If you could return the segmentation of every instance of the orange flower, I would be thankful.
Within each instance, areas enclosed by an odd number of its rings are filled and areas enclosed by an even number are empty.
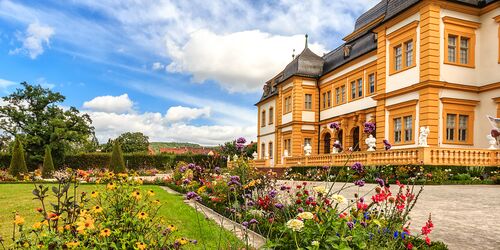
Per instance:
[[[147,245],[145,243],[141,242],[137,242],[136,245],[137,248],[141,250],[143,250],[147,248]]]
[[[148,214],[144,212],[140,212],[137,216],[138,218],[142,220],[147,218],[148,216]]]
[[[131,196],[135,198],[136,200],[140,200],[141,199],[141,195],[140,191],[136,190],[137,191],[132,192]]]
[[[106,237],[110,236],[111,232],[112,231],[108,228],[106,228],[102,230],[101,229],[100,236],[105,237]]]

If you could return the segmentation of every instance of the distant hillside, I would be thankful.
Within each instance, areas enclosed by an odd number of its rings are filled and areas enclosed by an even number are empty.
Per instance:
[[[150,145],[152,149],[156,152],[159,152],[159,149],[162,148],[180,148],[184,147],[199,148],[204,148],[201,145],[193,143],[173,142],[150,142]],[[214,147],[204,147],[207,148],[216,148]]]

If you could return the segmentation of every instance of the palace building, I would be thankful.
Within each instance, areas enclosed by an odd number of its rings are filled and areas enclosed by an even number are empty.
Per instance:
[[[280,167],[300,165],[342,165],[347,149],[352,149],[355,160],[371,164],[400,164],[500,165],[500,153],[487,137],[492,127],[486,116],[500,117],[500,0],[383,0],[356,19],[354,31],[343,38],[344,44],[320,57],[307,47],[307,36],[304,50],[298,55],[281,71],[265,83],[261,100],[257,101],[258,113],[258,155],[254,162],[257,167]],[[363,132],[366,121],[375,124],[376,151],[369,151],[366,142],[367,134]],[[426,147],[419,143],[420,128],[427,128]],[[332,154],[334,144],[337,140],[344,152]],[[384,139],[393,145],[389,151],[384,150]],[[304,148],[307,144],[311,146],[311,152],[306,154]],[[335,123],[339,125],[339,129],[332,129],[330,124]]]

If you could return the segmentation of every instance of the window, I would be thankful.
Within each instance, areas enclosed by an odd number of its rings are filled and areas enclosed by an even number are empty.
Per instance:
[[[285,113],[291,112],[292,111],[291,96],[287,96],[289,97],[285,97]]]
[[[326,91],[328,92],[323,92],[322,96],[323,96],[322,104],[322,108],[325,109],[331,107],[332,103],[332,95],[331,91]]]
[[[323,93],[322,104],[323,104],[322,108],[325,109],[326,107],[326,93],[327,92]]]
[[[341,99],[340,98],[340,89],[338,86],[335,90],[335,104],[339,105],[337,104],[339,104]]]
[[[402,139],[401,136],[402,125],[401,122],[401,118],[395,118],[394,121],[394,142],[396,143],[400,143]]]
[[[286,150],[287,151],[289,156],[291,155],[291,139],[285,139],[284,142],[284,150]]]
[[[412,123],[412,116],[405,116],[404,119],[405,136],[404,139],[406,142],[411,141],[412,141],[413,128]]]
[[[342,103],[345,103],[346,101],[346,87],[345,85],[341,87],[341,95]]]
[[[345,85],[341,85],[343,86],[336,87],[335,90],[335,104],[338,105],[344,103],[345,103],[346,99],[346,89]]]
[[[356,83],[357,82],[353,81],[351,83],[351,99],[355,99],[356,97]]]
[[[394,48],[395,62],[394,66],[395,71],[400,71],[402,68],[402,47],[400,46],[398,46]]]
[[[311,110],[312,108],[312,94],[305,94],[305,110]]]
[[[442,118],[443,126],[442,134],[443,134],[442,142],[446,144],[462,144],[471,145],[473,144],[474,118],[475,106],[477,105],[478,101],[450,98],[441,98],[441,102],[443,103],[443,114]]]
[[[357,78],[357,79],[353,81],[352,80],[350,84],[351,92],[350,94],[351,100],[362,97],[363,95],[363,78]]]
[[[269,110],[269,124],[273,124],[274,120],[274,110],[272,106]]]
[[[362,78],[361,78],[357,80],[358,85],[357,87],[358,89],[357,88],[358,92],[358,97],[362,97],[363,95],[363,83]]]
[[[269,147],[268,152],[269,150],[269,159],[273,159],[273,143],[271,142],[269,142],[269,146],[267,147]]]
[[[267,144],[263,143],[261,145],[261,159],[265,159],[265,151],[266,153],[265,149],[265,145]]]
[[[262,111],[261,120],[261,127],[267,126],[266,125],[266,111],[264,110]]]
[[[443,17],[444,29],[445,47],[444,63],[459,66],[469,67],[473,68],[475,63],[474,60],[475,54],[475,31],[480,27],[480,23],[446,16]]]
[[[304,146],[308,145],[308,144],[312,146],[312,142],[311,138],[304,138]]]
[[[498,25],[498,42],[499,40],[498,45],[498,62],[500,65],[500,15],[497,15],[497,16],[493,18],[497,23]]]
[[[331,91],[328,91],[327,94],[327,101],[328,107],[331,107]]]
[[[368,75],[368,92],[369,94],[373,94],[375,91],[375,73],[372,73]]]
[[[405,43],[405,66],[408,67],[412,66],[413,60],[413,41],[411,40]]]

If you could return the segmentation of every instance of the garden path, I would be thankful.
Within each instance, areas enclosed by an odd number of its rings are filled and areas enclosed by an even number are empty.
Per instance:
[[[412,219],[411,232],[415,233],[420,232],[420,229],[428,218],[430,212],[432,212],[432,219],[435,227],[430,236],[432,240],[440,240],[446,243],[450,249],[500,249],[500,186],[490,185],[427,185],[424,189],[416,205],[410,214]],[[350,199],[354,199],[354,193],[364,194],[374,188],[375,184],[367,184],[358,191],[356,187],[344,190],[341,194]],[[324,182],[308,182],[308,186],[311,188],[318,185],[330,185]],[[303,181],[280,181],[285,182],[294,187]],[[337,190],[341,188],[344,183],[336,183],[333,190]],[[419,189],[415,186],[415,190]],[[371,197],[371,194],[366,197]]]

